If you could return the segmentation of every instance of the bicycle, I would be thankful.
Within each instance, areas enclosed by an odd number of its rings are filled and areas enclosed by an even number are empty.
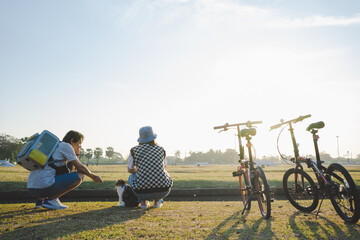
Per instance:
[[[271,207],[270,188],[265,176],[263,169],[259,166],[255,167],[255,164],[252,155],[252,145],[251,141],[252,137],[256,135],[256,130],[253,125],[262,123],[262,121],[249,121],[245,123],[230,124],[226,123],[225,125],[219,126],[214,127],[214,129],[223,129],[219,132],[226,131],[231,128],[236,127],[237,131],[237,135],[239,144],[240,160],[239,159],[240,166],[237,167],[237,171],[233,172],[233,176],[239,178],[239,184],[242,200],[244,207],[242,213],[243,215],[245,210],[250,210],[251,206],[251,202],[255,195],[256,195],[257,200],[262,217],[266,219],[270,218],[271,212]],[[247,143],[246,146],[248,149],[248,156],[249,160],[245,160],[244,146],[242,144],[242,137],[246,139]],[[247,127],[240,130],[240,126],[245,126]]]
[[[348,171],[341,165],[337,163],[330,164],[327,168],[321,164],[325,163],[320,158],[318,143],[319,136],[317,134],[319,130],[325,126],[324,122],[320,121],[309,125],[306,130],[312,134],[316,158],[316,162],[310,158],[300,157],[299,154],[298,144],[296,142],[294,131],[292,124],[303,120],[312,116],[306,115],[288,121],[284,121],[271,127],[270,131],[285,125],[281,131],[287,126],[289,127],[291,137],[294,151],[294,157],[290,159],[297,166],[286,171],[283,177],[283,188],[288,199],[293,206],[299,210],[305,212],[311,212],[318,207],[320,195],[322,198],[316,216],[317,218],[322,203],[325,198],[330,198],[332,205],[340,217],[347,223],[356,223],[360,217],[360,198],[354,181]],[[314,172],[318,184],[316,184],[310,175],[304,171],[301,163],[306,163],[308,167]],[[279,139],[281,132],[278,138]]]

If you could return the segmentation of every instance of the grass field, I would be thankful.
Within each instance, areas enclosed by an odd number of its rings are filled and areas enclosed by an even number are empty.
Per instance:
[[[192,201],[166,201],[161,209],[153,208],[144,209],[136,208],[122,208],[116,207],[117,202],[113,201],[97,202],[64,202],[70,208],[56,211],[43,209],[33,209],[34,203],[1,204],[0,213],[0,240],[15,239],[360,239],[360,221],[356,224],[345,224],[334,210],[329,200],[324,200],[318,219],[315,212],[310,214],[305,214],[298,211],[286,200],[275,200],[272,204],[272,211],[271,218],[267,220],[261,218],[258,207],[254,201],[251,210],[241,215],[242,206],[240,202],[230,201]],[[168,170],[174,181],[174,188],[234,188],[238,186],[237,179],[232,177],[232,171],[236,170],[236,166],[222,165],[200,166],[189,166],[168,166]],[[104,184],[94,184],[88,177],[79,187],[83,189],[112,189],[116,178],[127,178],[126,165],[109,165],[107,166],[89,166],[90,170],[104,178]],[[22,190],[26,189],[26,182],[29,172],[21,167],[9,168],[0,167],[0,191]],[[284,173],[291,165],[275,167],[265,167],[265,173],[271,186],[280,187]],[[360,166],[346,166],[356,183],[360,186]]]
[[[173,180],[174,184],[173,188],[235,188],[239,186],[236,178],[232,177],[232,172],[236,170],[236,166],[226,165],[194,166],[196,165],[179,165],[177,166],[168,166],[167,169]],[[125,165],[103,165],[99,166],[89,166],[89,169],[103,178],[104,182],[103,184],[99,184],[93,183],[87,176],[84,181],[79,187],[79,189],[110,189],[114,188],[115,180],[118,178],[128,179],[128,175],[127,170]],[[29,171],[19,166],[15,167],[0,167],[0,191],[22,190],[26,190],[26,183]],[[283,165],[285,166],[270,167],[266,166],[264,169],[269,184],[273,187],[282,187],[282,178],[285,171],[294,165]],[[357,185],[360,186],[360,166],[351,165],[349,166],[345,166],[350,173]]]
[[[254,203],[251,210],[242,215],[240,202],[165,202],[162,208],[150,208],[146,209],[134,208],[122,208],[116,207],[116,202],[68,202],[69,209],[59,210],[33,209],[33,204],[3,204],[0,210],[0,239],[118,239],[360,239],[360,223],[354,224],[345,224],[335,212],[329,200],[325,200],[318,218],[314,217],[316,213],[306,214],[296,211],[286,200],[278,200],[272,203],[272,217],[267,220],[261,218],[258,207]]]

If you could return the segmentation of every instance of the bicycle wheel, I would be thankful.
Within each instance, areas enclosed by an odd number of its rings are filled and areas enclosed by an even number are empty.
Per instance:
[[[239,177],[239,184],[241,193],[242,201],[245,208],[246,203],[249,198],[250,194],[248,189],[249,183],[246,172],[247,171],[241,170],[241,175]],[[246,209],[249,210],[250,210],[251,206],[251,200],[248,204]]]
[[[257,193],[257,199],[260,211],[263,217],[263,218],[267,219],[270,218],[271,212],[271,206],[270,189],[269,185],[267,181],[264,173],[261,167],[257,167],[256,169],[255,182],[255,189]]]
[[[327,172],[327,177],[331,182],[331,186],[329,194],[332,203],[336,211],[341,218],[346,222],[351,223],[355,223],[359,220],[360,216],[360,198],[355,184],[351,176],[347,170],[341,165],[336,163],[333,163],[328,167]]]
[[[295,174],[295,167],[286,171],[283,177],[283,188],[288,199],[293,206],[299,210],[305,212],[311,212],[316,209],[319,201],[319,194],[318,189],[311,177],[307,173],[300,169],[297,170],[297,174]],[[297,183],[295,187],[295,178]]]

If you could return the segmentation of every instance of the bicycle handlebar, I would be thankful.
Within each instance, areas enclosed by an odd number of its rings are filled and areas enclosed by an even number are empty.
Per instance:
[[[229,124],[227,123],[221,126],[216,126],[215,125],[214,130],[219,129],[223,129],[221,128],[225,129],[229,127],[240,126],[245,125],[249,127],[250,127],[255,124],[260,124],[263,122],[261,121],[248,121],[244,123]]]
[[[286,122],[282,120],[281,121],[280,119],[281,123],[274,125],[270,127],[270,131],[280,127],[283,125],[293,122],[294,123],[301,121],[307,118],[311,117],[310,113],[309,115],[301,116],[300,116],[297,118],[290,120],[286,121]]]

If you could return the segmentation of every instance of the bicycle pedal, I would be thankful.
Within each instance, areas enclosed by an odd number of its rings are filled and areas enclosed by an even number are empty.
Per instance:
[[[241,176],[242,175],[241,172],[240,172],[237,171],[232,173],[234,178],[236,176]]]

